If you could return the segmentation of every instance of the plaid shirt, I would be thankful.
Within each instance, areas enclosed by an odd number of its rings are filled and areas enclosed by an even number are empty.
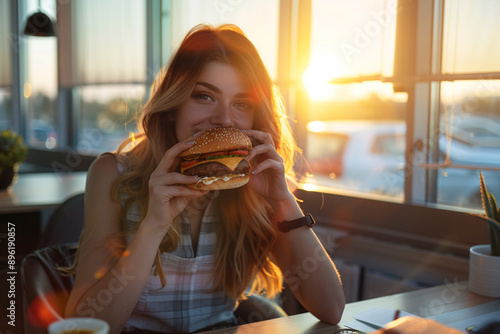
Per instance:
[[[166,277],[166,286],[162,288],[160,279],[153,268],[134,310],[124,328],[124,332],[135,328],[166,333],[173,332],[191,332],[220,323],[237,323],[233,311],[236,305],[235,300],[225,296],[220,292],[214,293],[208,292],[213,286],[212,276],[214,262],[215,236],[213,211],[209,204],[202,221],[196,255],[194,252],[191,240],[189,215],[186,210],[182,213],[180,226],[181,242],[175,251],[170,253],[162,253],[162,264]],[[139,218],[136,210],[131,210],[127,216],[127,228],[130,229],[135,225]]]

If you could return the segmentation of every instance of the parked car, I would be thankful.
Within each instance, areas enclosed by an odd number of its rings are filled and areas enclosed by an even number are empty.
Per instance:
[[[376,193],[394,196],[402,196],[403,192],[404,174],[405,124],[401,122],[342,121],[319,122],[320,127],[308,132],[307,158],[313,174],[309,175],[307,181],[322,185],[371,193]]]
[[[45,121],[37,119],[33,119],[30,123],[29,138],[29,142],[31,146],[52,149],[56,146],[57,141],[57,137],[56,132],[53,126]]]
[[[312,124],[309,128],[306,157],[311,169],[312,174],[307,174],[303,181],[341,189],[385,195],[402,198],[404,186],[405,168],[405,139],[406,127],[403,121],[329,121]],[[438,170],[437,185],[437,203],[461,206],[477,207],[481,204],[478,170],[470,168],[447,168]],[[454,164],[481,168],[488,167],[500,169],[500,146],[488,147],[479,146],[459,140],[451,140],[450,157]],[[500,194],[500,171],[482,170],[490,191]],[[449,143],[443,134],[439,139],[439,148],[443,161]],[[490,137],[489,142],[495,142]]]

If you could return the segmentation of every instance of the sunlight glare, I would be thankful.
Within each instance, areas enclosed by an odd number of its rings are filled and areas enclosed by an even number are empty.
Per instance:
[[[340,69],[338,64],[335,60],[335,58],[325,54],[312,57],[309,66],[304,73],[303,80],[305,86],[311,99],[316,100],[323,100],[329,98],[332,93],[332,87],[329,81],[334,78],[339,76]]]
[[[323,132],[325,129],[325,124],[321,121],[312,121],[307,124],[307,127],[308,131],[313,132]]]
[[[316,185],[308,183],[305,183],[302,185],[304,190],[307,191],[314,191],[317,187]]]
[[[28,82],[27,81],[24,85],[23,94],[24,92],[24,97],[27,98],[31,97],[32,93],[32,88],[30,83]]]

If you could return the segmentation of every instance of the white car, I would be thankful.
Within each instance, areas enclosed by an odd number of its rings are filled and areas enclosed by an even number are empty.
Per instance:
[[[405,142],[406,124],[401,121],[328,121],[311,123],[309,129],[306,155],[311,171],[303,181],[336,188],[385,195],[402,198],[403,194],[405,166]],[[437,170],[437,203],[461,206],[478,207],[480,202],[478,170],[472,169],[447,168]],[[490,147],[474,146],[461,140],[451,140],[450,157],[454,164],[462,165],[500,168],[500,146]],[[489,190],[500,197],[500,172],[485,170],[483,172]],[[440,136],[439,146],[441,158],[445,156],[448,142],[444,136]]]

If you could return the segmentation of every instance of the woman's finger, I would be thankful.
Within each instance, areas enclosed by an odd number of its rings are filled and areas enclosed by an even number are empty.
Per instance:
[[[272,137],[269,133],[257,130],[250,129],[248,130],[244,130],[244,133],[248,136],[256,139],[261,142],[265,144],[269,144],[275,147],[275,144]]]
[[[183,185],[179,185],[163,186],[159,185],[161,186],[155,187],[153,191],[155,195],[160,196],[164,198],[185,197],[196,197],[204,194],[209,191],[203,190],[192,189]]]
[[[159,173],[169,172],[173,170],[176,165],[177,158],[179,154],[190,148],[194,145],[194,140],[199,136],[199,132],[198,132],[186,139],[173,145],[170,149],[166,151],[164,155],[160,161],[155,171]]]
[[[269,144],[263,144],[261,145],[255,146],[249,153],[247,157],[248,160],[252,160],[255,156],[266,154],[271,158],[280,162],[283,162],[283,159],[276,150],[274,146]]]
[[[151,178],[150,179],[150,183],[156,184],[164,186],[173,185],[183,185],[192,184],[197,182],[198,178],[197,176],[193,176],[185,175],[180,173],[172,172],[174,173],[169,173],[157,175]]]
[[[266,159],[258,164],[252,171],[252,174],[256,175],[256,174],[260,173],[265,170],[270,169],[274,170],[276,172],[285,174],[285,169],[283,163],[277,161],[272,159]]]

